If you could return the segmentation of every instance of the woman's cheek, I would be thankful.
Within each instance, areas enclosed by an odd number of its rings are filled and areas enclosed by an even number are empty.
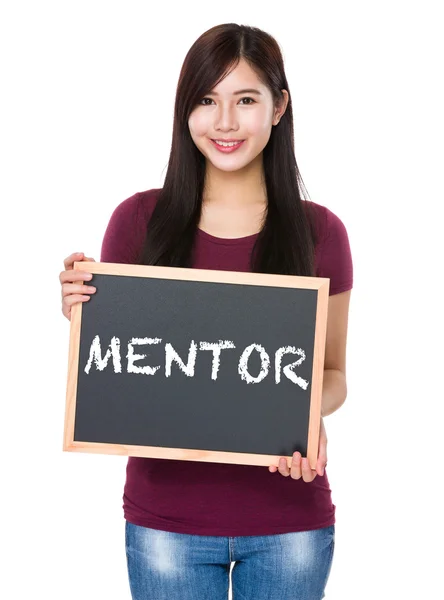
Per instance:
[[[191,134],[196,138],[197,137],[205,136],[207,133],[210,124],[209,123],[207,118],[201,115],[196,114],[189,118],[189,122],[188,122]]]

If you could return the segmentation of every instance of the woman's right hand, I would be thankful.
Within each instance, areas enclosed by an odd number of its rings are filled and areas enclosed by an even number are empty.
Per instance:
[[[60,273],[59,278],[62,288],[62,314],[69,320],[71,320],[71,311],[72,305],[78,302],[85,302],[91,298],[88,294],[95,293],[96,289],[94,286],[83,285],[82,282],[87,282],[92,278],[92,274],[85,271],[73,270],[73,263],[83,261],[96,262],[93,258],[85,257],[84,253],[73,253],[64,260],[64,264],[65,270]]]

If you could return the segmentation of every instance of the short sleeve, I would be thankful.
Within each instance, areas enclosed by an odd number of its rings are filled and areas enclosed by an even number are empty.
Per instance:
[[[119,204],[115,209],[112,214],[103,238],[101,250],[101,262],[132,264],[136,264],[139,250],[141,232],[139,222],[139,193],[136,193]]]
[[[320,252],[319,266],[317,275],[320,277],[326,277],[330,279],[330,283],[329,296],[352,289],[353,285],[353,265],[351,251],[348,234],[344,224],[340,218],[324,206],[325,214],[325,228],[322,245]]]

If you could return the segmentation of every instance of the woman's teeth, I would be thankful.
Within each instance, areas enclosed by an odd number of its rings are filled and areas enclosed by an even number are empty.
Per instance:
[[[223,142],[220,142],[216,140],[214,140],[218,145],[226,147],[231,147],[240,143],[241,143],[241,140],[237,142],[231,142],[227,143]]]

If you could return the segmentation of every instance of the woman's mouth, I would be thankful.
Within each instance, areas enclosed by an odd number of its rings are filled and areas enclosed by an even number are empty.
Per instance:
[[[229,142],[228,145],[223,145],[219,143],[212,139],[210,139],[211,142],[220,152],[225,153],[229,153],[233,152],[242,146],[242,145],[245,141],[246,140],[241,140],[237,142]]]

